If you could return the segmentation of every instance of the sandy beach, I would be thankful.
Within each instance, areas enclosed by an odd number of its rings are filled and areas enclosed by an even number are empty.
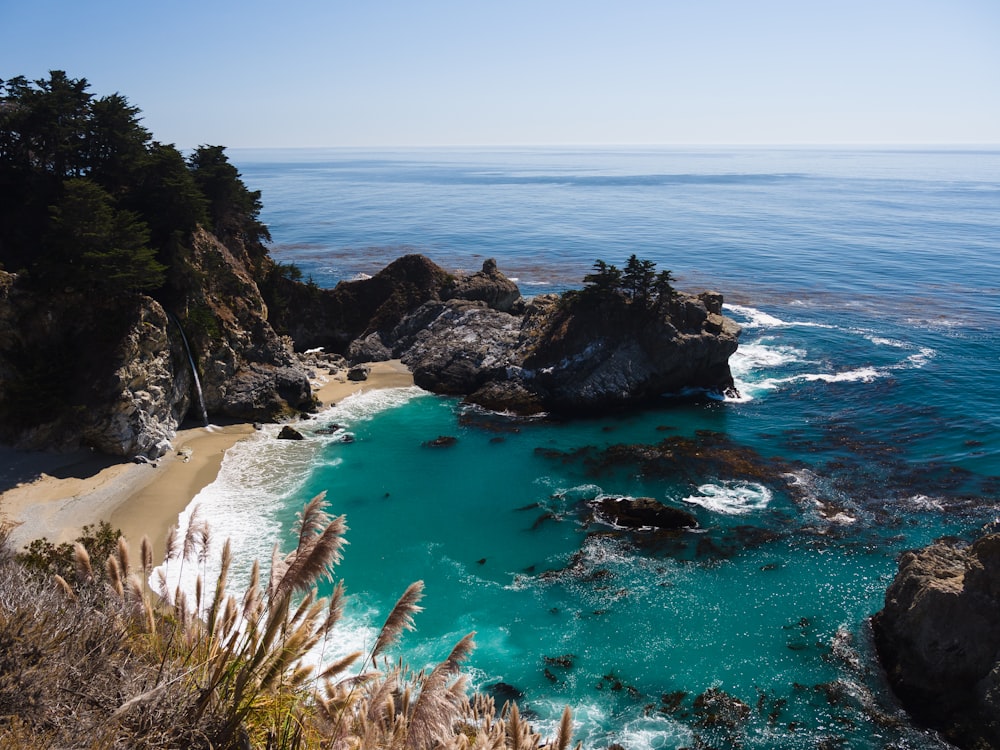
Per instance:
[[[56,543],[75,540],[85,526],[107,521],[136,546],[145,533],[153,543],[155,558],[160,559],[167,530],[193,498],[217,477],[226,450],[255,431],[252,424],[241,423],[179,430],[172,444],[173,448],[153,464],[140,464],[118,460],[83,450],[68,454],[18,451],[0,446],[0,521],[11,525],[10,541],[17,549],[42,536]],[[350,382],[343,371],[328,374],[313,384],[317,396],[325,408],[352,394],[382,388],[413,386],[412,374],[397,360],[370,364],[371,372],[366,381]]]

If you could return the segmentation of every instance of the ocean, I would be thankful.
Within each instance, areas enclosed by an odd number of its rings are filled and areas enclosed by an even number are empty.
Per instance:
[[[235,150],[229,153],[249,188],[261,191],[274,259],[297,264],[320,287],[370,274],[404,253],[421,252],[448,269],[476,270],[489,257],[529,295],[576,288],[597,258],[621,266],[632,252],[673,272],[680,290],[718,290],[744,333],[731,363],[741,396],[724,402],[674,394],[645,410],[574,421],[496,416],[411,387],[352,396],[302,425],[305,442],[278,441],[272,426],[227,452],[219,478],[194,500],[219,538],[230,536],[243,574],[256,556],[266,563],[276,542],[290,548],[295,512],[323,490],[331,513],[347,515],[349,547],[336,571],[352,598],[337,647],[343,652],[366,647],[405,586],[419,578],[427,584],[423,610],[395,653],[418,667],[438,661],[469,631],[478,635],[468,670],[475,688],[518,699],[540,733],[553,732],[564,705],[574,710],[577,737],[586,747],[939,748],[944,743],[908,722],[888,691],[873,655],[867,618],[879,609],[900,553],[946,535],[970,539],[1000,519],[1000,149],[702,148],[395,149]],[[677,537],[622,532],[589,511],[605,495],[647,497],[695,512],[701,527]],[[673,458],[651,465],[640,458],[651,444]],[[440,435],[458,438],[450,448],[424,445]]]

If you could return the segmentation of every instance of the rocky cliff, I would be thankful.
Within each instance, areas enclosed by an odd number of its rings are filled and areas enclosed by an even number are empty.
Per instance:
[[[915,721],[938,730],[951,742],[963,748],[1000,748],[1000,534],[990,534],[967,546],[952,540],[940,540],[922,550],[907,552],[900,558],[898,573],[886,592],[884,608],[872,618],[872,624],[878,653],[894,691]]]
[[[632,302],[620,295],[541,296],[528,301],[521,298],[515,284],[501,274],[492,260],[478,273],[450,280],[411,313],[400,318],[397,324],[366,331],[347,347],[347,354],[355,360],[399,357],[412,369],[417,385],[438,393],[466,396],[467,400],[491,409],[525,413],[551,411],[567,414],[592,413],[645,402],[691,387],[721,392],[734,389],[728,358],[737,349],[740,327],[721,314],[722,296],[708,291],[696,296],[674,292],[668,303],[652,307]]]
[[[107,297],[81,291],[41,292],[19,283],[16,274],[0,273],[0,440],[20,448],[56,450],[86,446],[111,456],[161,456],[197,398],[192,371],[182,332],[186,332],[209,414],[248,420],[269,420],[313,406],[307,373],[295,357],[290,340],[280,338],[268,324],[265,304],[237,244],[235,251],[201,228],[193,234],[189,255],[172,269],[175,293],[164,295],[163,303],[138,292]]]
[[[14,275],[0,273],[0,439],[21,449],[71,449],[84,444],[108,455],[162,455],[190,403],[191,375],[181,343],[161,305],[148,297],[94,299],[80,293],[46,297],[19,289]]]
[[[211,413],[251,421],[269,421],[313,406],[307,374],[294,353],[292,339],[277,336],[269,321],[269,312],[253,274],[249,257],[237,239],[224,244],[202,228],[192,238],[191,266],[199,282],[183,286],[184,293],[177,301],[178,311],[197,361],[207,410]]]
[[[180,422],[199,405],[189,358],[193,358],[208,414],[252,421],[272,420],[314,407],[307,374],[293,348],[323,347],[357,362],[400,358],[412,368],[417,385],[438,393],[462,396],[487,408],[517,412],[590,413],[643,402],[690,386],[721,391],[733,387],[727,359],[736,349],[739,328],[721,314],[721,296],[672,294],[669,304],[649,308],[613,295],[607,298],[543,296],[526,302],[515,285],[489,260],[476,274],[448,273],[421,255],[404,256],[373,277],[322,290],[272,273],[277,266],[244,248],[238,236],[223,241],[199,227],[169,271],[170,279],[157,300],[137,292],[108,298],[77,291],[46,295],[21,286],[14,274],[0,276],[0,440],[25,448],[68,448],[84,445],[115,456],[161,455]]]

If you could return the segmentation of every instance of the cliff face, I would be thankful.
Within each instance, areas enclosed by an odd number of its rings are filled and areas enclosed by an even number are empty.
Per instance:
[[[147,297],[95,299],[77,295],[46,297],[18,290],[13,275],[0,273],[0,440],[25,449],[70,449],[84,445],[114,456],[162,455],[188,407],[191,377],[178,336],[170,331],[168,318],[160,304]]]
[[[389,330],[380,329],[351,343],[347,352],[356,359],[396,356],[412,368],[417,385],[435,392],[466,396],[467,400],[492,409],[526,413],[550,411],[573,415],[638,404],[690,387],[721,391],[734,387],[727,360],[737,347],[740,328],[721,314],[722,296],[711,292],[695,296],[675,293],[668,305],[649,307],[615,296],[577,298],[572,303],[553,295],[538,297],[528,302],[520,298],[516,286],[500,273],[492,261],[487,261],[481,273],[460,277]]]
[[[918,722],[941,731],[949,741],[963,748],[1000,747],[1000,534],[989,534],[967,547],[943,539],[923,549],[905,553],[900,559],[898,573],[886,593],[884,608],[871,619],[876,645],[890,683],[910,715]]]
[[[345,354],[352,343],[381,331],[389,331],[418,306],[430,300],[440,299],[453,280],[452,276],[424,256],[408,255],[397,259],[371,278],[342,282],[332,289],[323,289],[294,281],[274,273],[270,274],[263,288],[274,327],[294,340],[296,348],[302,350],[321,347],[331,352]],[[374,360],[385,357],[383,351],[360,359]]]
[[[143,294],[125,294],[110,298],[82,293],[43,293],[20,288],[15,275],[0,273],[0,440],[23,449],[69,449],[85,446],[110,455],[156,457],[165,452],[179,424],[194,404],[193,375],[180,330],[184,329],[199,373],[208,414],[248,420],[269,420],[313,405],[307,374],[294,355],[290,340],[279,338],[268,323],[266,306],[237,245],[235,252],[202,229],[192,237],[190,254],[173,268],[175,294],[164,296],[171,313],[159,302]]]
[[[294,354],[291,340],[277,335],[268,321],[268,309],[250,269],[247,254],[234,242],[235,249],[222,243],[210,233],[198,229],[192,240],[191,272],[198,277],[199,283],[186,285],[177,310],[198,364],[206,407],[209,413],[253,421],[267,421],[298,410],[309,410],[313,404],[307,375]]]
[[[69,448],[84,445],[115,456],[162,455],[181,420],[197,405],[183,329],[196,366],[208,414],[255,421],[272,420],[314,407],[307,374],[293,349],[320,346],[358,362],[399,357],[412,368],[417,384],[436,393],[460,395],[487,408],[517,412],[591,413],[646,401],[689,386],[720,390],[733,387],[727,359],[736,348],[740,328],[722,316],[720,295],[673,295],[668,305],[652,308],[617,297],[577,299],[573,304],[552,295],[525,302],[515,285],[489,261],[475,274],[450,274],[420,255],[400,258],[374,277],[323,290],[261,271],[238,239],[221,240],[199,228],[169,271],[170,279],[159,301],[135,292],[108,299],[79,292],[43,295],[20,288],[14,275],[2,274],[0,287],[0,440],[26,448]],[[269,305],[255,280],[263,277]],[[291,336],[277,335],[272,320]]]

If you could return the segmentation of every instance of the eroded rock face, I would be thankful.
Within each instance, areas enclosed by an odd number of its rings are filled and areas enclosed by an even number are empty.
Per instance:
[[[949,741],[963,748],[1000,747],[1000,534],[989,534],[968,547],[943,539],[921,550],[904,553],[900,560],[898,573],[886,593],[884,608],[872,618],[872,624],[878,653],[892,687],[914,720],[941,731]]]
[[[499,271],[495,259],[489,259],[484,262],[482,270],[472,274],[457,276],[452,284],[442,292],[443,299],[458,299],[484,302],[487,307],[502,312],[513,312],[521,298],[520,290],[516,284]]]
[[[56,298],[18,290],[11,275],[0,272],[0,330],[5,331],[0,344],[0,439],[24,450],[68,450],[85,446],[109,455],[158,457],[165,452],[189,403],[191,378],[181,343],[160,303],[140,295],[115,299],[93,299],[77,294]]]
[[[268,421],[313,406],[307,372],[294,353],[291,340],[279,337],[268,322],[268,310],[259,289],[241,256],[246,253],[235,253],[207,232],[200,230],[194,234],[192,266],[205,271],[203,283],[188,289],[177,313],[182,320],[198,364],[207,409],[209,413],[250,421]]]
[[[209,233],[199,229],[192,237],[191,254],[171,269],[175,279],[161,293],[163,303],[141,294],[125,294],[107,299],[77,291],[40,293],[19,285],[15,276],[0,271],[0,440],[23,449],[58,450],[88,447],[109,455],[158,457],[163,454],[195,399],[192,370],[180,330],[184,328],[196,363],[208,412],[251,421],[266,421],[313,405],[308,374],[292,350],[291,341],[278,336],[267,322],[267,309],[248,266],[248,253],[225,246]]]
[[[393,331],[394,350],[412,370],[416,385],[434,392],[455,395],[469,395],[493,380],[505,380],[508,369],[516,365],[521,322],[518,317],[489,307],[483,302],[453,300],[423,305]]]
[[[370,278],[340,282],[334,289],[322,289],[279,277],[270,277],[263,287],[269,310],[269,320],[275,329],[291,337],[299,350],[322,347],[327,351],[346,355],[351,362],[376,361],[391,358],[391,351],[381,342],[381,335],[390,331],[406,316],[425,302],[442,299],[442,293],[454,285],[455,278],[424,256],[414,254],[400,257]]]
[[[669,305],[653,308],[631,303],[620,297],[570,304],[553,294],[507,305],[510,295],[483,294],[481,299],[452,299],[428,302],[403,319],[392,331],[379,333],[378,345],[411,367],[417,384],[434,392],[465,396],[468,401],[494,410],[528,413],[547,411],[569,414],[585,414],[638,404],[690,387],[721,391],[734,388],[728,360],[738,346],[739,326],[721,314],[722,296],[708,291],[698,296],[677,294]],[[490,266],[475,283],[498,283],[499,272]]]

